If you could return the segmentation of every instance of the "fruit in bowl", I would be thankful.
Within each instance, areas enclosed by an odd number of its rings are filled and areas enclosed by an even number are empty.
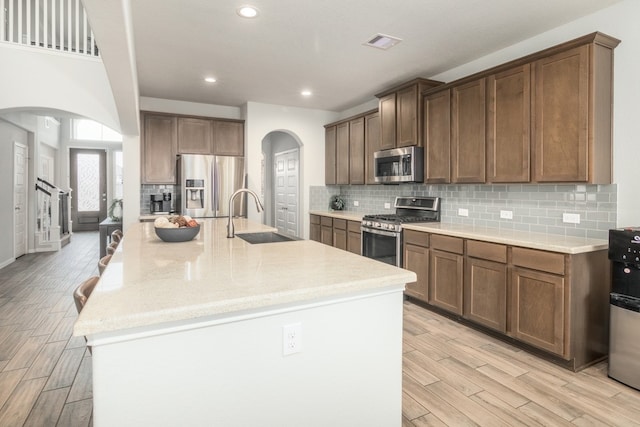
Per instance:
[[[180,216],[160,217],[154,221],[155,231],[159,238],[166,242],[183,242],[192,240],[200,231],[200,224],[189,216]]]

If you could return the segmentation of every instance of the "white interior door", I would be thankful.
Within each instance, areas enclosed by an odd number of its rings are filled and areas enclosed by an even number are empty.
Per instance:
[[[299,150],[293,150],[281,153],[277,153],[274,157],[275,175],[274,179],[275,209],[275,225],[280,233],[294,236],[298,236],[299,221],[298,217],[299,169]]]
[[[27,179],[28,175],[27,171],[28,147],[17,142],[14,142],[14,205],[14,259],[27,253]]]

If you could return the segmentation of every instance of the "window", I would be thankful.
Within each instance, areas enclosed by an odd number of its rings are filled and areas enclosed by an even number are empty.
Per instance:
[[[75,140],[98,141],[122,141],[122,135],[115,131],[95,121],[87,119],[72,119],[72,132],[71,137]]]

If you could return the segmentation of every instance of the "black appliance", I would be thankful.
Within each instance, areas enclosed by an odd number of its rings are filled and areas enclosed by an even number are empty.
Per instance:
[[[609,354],[609,377],[640,390],[640,227],[629,227],[625,228],[609,230],[609,248],[608,255],[612,263],[612,291],[610,295],[610,331]]]
[[[396,197],[394,205],[396,210],[395,214],[366,215],[362,218],[361,227],[361,255],[399,267],[403,266],[402,253],[402,246],[403,242],[402,229],[402,224],[421,222],[438,222],[440,218],[440,199],[436,197]]]
[[[153,214],[167,214],[175,212],[172,208],[172,196],[170,192],[165,192],[160,195],[150,195],[150,212]]]

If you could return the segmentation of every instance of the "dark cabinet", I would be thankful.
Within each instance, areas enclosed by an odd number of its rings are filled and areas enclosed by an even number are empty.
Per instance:
[[[365,184],[365,117],[360,117],[349,122],[349,184]]]
[[[175,171],[177,148],[177,118],[171,115],[143,112],[141,120],[142,122],[142,130],[141,169],[142,175],[141,180],[143,184],[175,184]]]
[[[336,184],[341,185],[349,184],[349,122],[345,122],[337,125],[336,128]]]
[[[379,99],[380,129],[380,150],[391,149],[396,147],[396,93],[391,93]]]
[[[485,182],[486,165],[485,161],[486,149],[486,101],[485,78],[477,80],[452,88],[452,142],[451,146],[452,154],[452,183],[481,183]]]
[[[212,154],[224,156],[244,156],[244,121],[218,120],[212,120]]]
[[[321,225],[320,216],[311,214],[310,217],[310,240],[316,241],[319,242],[321,241]]]
[[[347,221],[343,219],[333,218],[333,246],[339,249],[347,250]]]
[[[358,255],[361,255],[361,237],[360,222],[356,221],[347,221],[347,250]]]
[[[212,154],[212,145],[211,120],[187,117],[178,117],[178,134],[177,138],[179,154]]]
[[[373,160],[375,152],[380,150],[380,116],[378,112],[369,114],[364,117],[365,123],[365,168],[366,184],[376,184],[374,164]]]
[[[423,302],[428,302],[429,298],[429,234],[411,230],[404,230],[403,265],[404,268],[414,272],[417,276],[416,282],[407,283],[405,291],[406,294]]]
[[[337,163],[336,150],[336,138],[337,134],[336,130],[336,126],[329,126],[325,128],[325,185],[336,185],[336,167]]]
[[[530,64],[524,65],[487,77],[488,106],[487,147],[487,181],[496,183],[515,182],[529,182],[531,178],[530,167],[530,150],[531,97],[530,93],[531,79]]]
[[[463,241],[461,238],[439,235],[432,235],[430,239],[430,263],[429,268],[430,272],[429,285],[429,303],[456,314],[461,315],[463,311],[463,263],[464,259],[463,255],[464,249]]]
[[[451,91],[448,89],[424,97],[424,105],[423,109],[424,115],[424,165],[425,169],[424,174],[425,183],[449,183],[451,178],[451,151],[450,147],[451,141]]]
[[[467,257],[465,261],[464,284],[464,304],[463,317],[502,333],[506,333],[507,317],[507,246],[492,243],[467,240]]]
[[[329,246],[333,246],[333,219],[329,217],[321,216],[321,227],[320,242]]]

